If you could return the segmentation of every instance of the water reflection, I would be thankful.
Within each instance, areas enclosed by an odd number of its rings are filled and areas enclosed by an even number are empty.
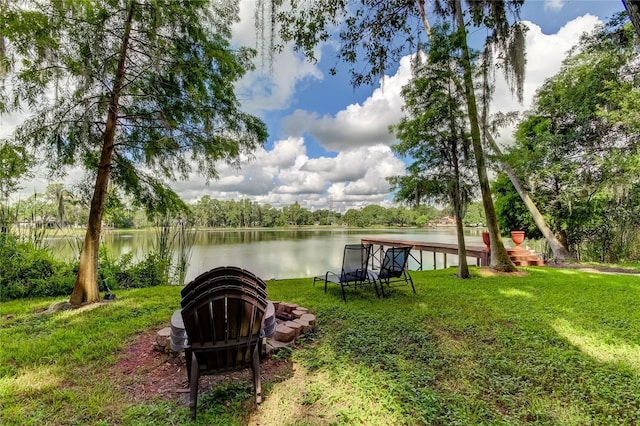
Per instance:
[[[344,244],[359,243],[361,238],[370,237],[431,242],[456,243],[455,228],[437,228],[435,229],[389,229],[363,230],[342,229],[232,230],[197,230],[191,261],[187,274],[187,281],[205,271],[217,266],[231,265],[245,268],[266,279],[274,278],[279,279],[316,276],[330,270],[339,270],[341,266]],[[112,256],[133,252],[135,258],[140,258],[155,246],[156,234],[154,230],[136,231],[111,231],[103,232],[103,240]],[[77,250],[72,249],[74,243],[68,238],[53,238],[48,240],[48,244],[62,257],[66,259],[77,257]],[[482,245],[480,229],[468,229],[465,238],[468,244]],[[433,256],[424,254],[423,259],[423,269],[433,269]],[[447,255],[447,265],[457,265],[457,256]],[[436,257],[436,268],[443,268],[442,254]],[[414,269],[418,266],[413,260],[409,267]]]

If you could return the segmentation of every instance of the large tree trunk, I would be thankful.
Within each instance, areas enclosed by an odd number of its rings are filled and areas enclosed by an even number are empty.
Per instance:
[[[457,29],[462,41],[461,46],[463,59],[465,91],[467,100],[468,117],[470,122],[472,143],[485,215],[491,243],[491,260],[490,265],[492,269],[505,272],[514,272],[518,270],[511,260],[502,241],[490,189],[481,138],[477,107],[473,83],[472,68],[461,4],[460,0],[455,1],[455,13]]]
[[[79,305],[83,303],[92,303],[100,301],[97,267],[98,269],[98,255],[102,220],[112,164],[115,135],[117,123],[120,93],[124,82],[125,71],[125,63],[133,14],[133,8],[134,2],[130,2],[127,19],[125,23],[125,30],[121,46],[119,61],[115,76],[107,117],[100,160],[89,215],[87,231],[81,253],[78,273],[70,299],[71,305]]]
[[[454,183],[454,196],[453,198],[454,212],[456,219],[456,225],[458,248],[458,277],[465,279],[471,278],[470,277],[466,255],[466,248],[464,236],[464,226],[463,221],[464,213],[461,198],[460,179],[458,165],[454,157],[455,178],[456,180]]]
[[[632,23],[639,38],[640,36],[640,0],[621,0],[628,13],[630,17]]]
[[[522,186],[512,167],[505,161],[500,161],[501,165],[503,169],[508,176],[533,218],[534,222],[543,235],[552,251],[553,255],[555,261],[573,261],[575,260],[567,248],[554,234],[552,230],[548,227],[544,218],[529,195],[527,190]],[[491,147],[498,156],[502,158],[502,153],[499,147],[491,135],[487,132],[487,138]]]
[[[456,221],[456,229],[458,248],[458,278],[468,279],[470,276],[466,255],[466,246],[464,238],[464,226],[463,222],[464,216],[464,209],[461,185],[461,180],[458,155],[458,147],[457,140],[459,139],[465,145],[464,135],[462,133],[458,138],[458,127],[454,118],[453,114],[449,114],[449,125],[454,139],[450,145],[450,156],[452,165],[454,170],[453,201],[454,212]],[[449,97],[452,97],[455,91],[453,82],[449,82]]]
[[[55,195],[57,195],[58,213],[58,224],[61,228],[65,226],[65,217],[64,196],[64,192],[62,189]]]
[[[458,271],[457,276],[460,278],[466,279],[470,278],[470,274],[466,254],[466,248],[464,236],[464,227],[463,218],[461,214],[462,210],[460,202],[458,201],[454,208],[460,210],[455,212],[456,216],[456,225],[458,248]]]

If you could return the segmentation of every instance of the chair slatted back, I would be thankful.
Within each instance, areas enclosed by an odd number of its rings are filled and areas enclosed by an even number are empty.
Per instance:
[[[256,283],[259,286],[266,291],[266,283],[261,279],[251,272],[241,268],[233,266],[224,266],[220,267],[217,267],[203,273],[196,277],[181,290],[181,296],[183,298],[207,281],[223,276],[235,276],[244,278],[250,282]]]
[[[226,286],[233,285],[241,287],[257,297],[267,298],[266,283],[261,279],[255,275],[241,274],[234,270],[230,270],[230,274],[225,274],[221,268],[215,268],[219,270],[214,273],[210,274],[205,278],[203,273],[201,279],[192,281],[181,292],[182,295],[181,306],[184,307],[192,300],[196,297],[209,289],[221,286]]]
[[[239,277],[218,277],[218,281],[222,281],[226,283],[206,289],[190,300],[182,310],[183,321],[190,345],[190,350],[195,354],[203,374],[220,371],[237,369],[251,364],[253,351],[260,338],[263,320],[267,305],[266,298],[247,288]]]

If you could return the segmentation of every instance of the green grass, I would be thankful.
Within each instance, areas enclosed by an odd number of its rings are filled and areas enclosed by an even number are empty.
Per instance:
[[[269,298],[299,303],[317,315],[315,339],[289,355],[295,366],[293,376],[263,384],[263,404],[256,408],[251,402],[250,383],[227,384],[200,396],[197,424],[229,424],[296,425],[331,424],[408,425],[418,424],[467,425],[583,425],[640,424],[640,277],[627,275],[610,275],[549,268],[525,268],[526,276],[479,276],[476,269],[472,280],[455,279],[453,269],[413,273],[417,294],[404,287],[395,289],[387,299],[377,299],[373,291],[347,289],[347,303],[343,303],[336,285],[325,295],[321,286],[312,287],[312,279],[268,281]],[[33,313],[48,306],[55,300],[17,301],[0,305],[0,425],[67,425],[77,424],[120,425],[188,424],[188,406],[160,401],[139,405],[112,385],[109,373],[119,353],[139,332],[161,328],[179,305],[179,287],[157,287],[117,292],[118,301],[89,310],[43,314]]]

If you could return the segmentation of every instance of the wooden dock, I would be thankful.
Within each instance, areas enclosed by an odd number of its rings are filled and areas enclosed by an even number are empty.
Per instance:
[[[370,238],[361,238],[362,244],[373,244],[374,248],[378,246],[374,251],[374,256],[378,256],[381,264],[384,254],[384,247],[402,247],[411,246],[412,250],[411,257],[417,262],[419,266],[418,270],[423,270],[423,252],[432,252],[434,269],[436,269],[436,255],[441,252],[444,257],[444,268],[447,268],[447,254],[459,255],[458,244],[438,243],[415,241],[410,241]],[[476,266],[489,266],[490,253],[485,246],[480,246],[466,245],[466,256],[476,259]],[[413,251],[419,252],[418,257],[414,255]]]

